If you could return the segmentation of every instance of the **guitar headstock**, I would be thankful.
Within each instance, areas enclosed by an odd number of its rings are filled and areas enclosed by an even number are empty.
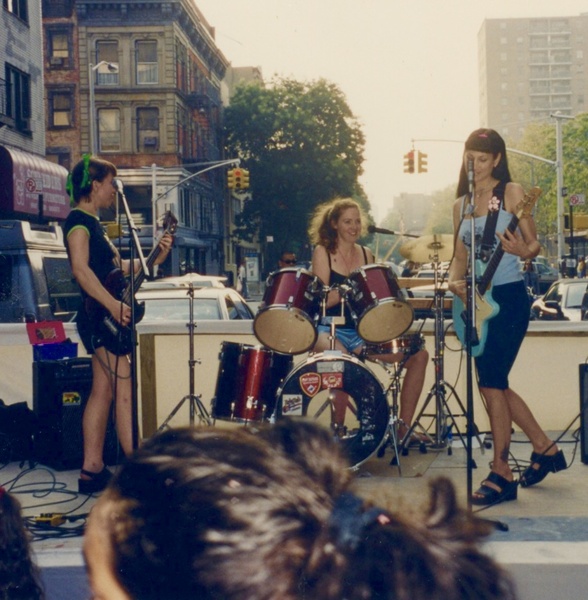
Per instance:
[[[530,217],[533,208],[536,203],[542,192],[541,188],[534,186],[525,195],[524,199],[518,204],[516,208],[515,213],[520,219]]]
[[[170,211],[166,211],[163,216],[163,222],[162,226],[164,231],[164,234],[167,233],[174,235],[177,229],[178,221],[174,214]]]

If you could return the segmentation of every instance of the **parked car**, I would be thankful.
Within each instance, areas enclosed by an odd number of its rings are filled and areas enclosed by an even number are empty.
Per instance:
[[[137,293],[137,301],[145,303],[145,313],[142,323],[169,321],[189,322],[191,293],[193,294],[193,316],[195,322],[202,320],[252,320],[254,316],[252,311],[240,294],[231,288],[212,286],[196,287],[172,285],[166,287],[162,284],[163,280],[143,284]]]
[[[578,321],[582,320],[581,312],[583,299],[588,289],[588,280],[584,279],[560,279],[551,285],[548,291],[541,297],[535,300],[531,307],[531,318],[542,320],[557,320]]]
[[[559,279],[560,275],[556,269],[550,266],[543,260],[538,257],[532,260],[536,274],[537,272],[538,278],[539,294],[545,294],[549,289],[551,285]],[[522,267],[522,260],[521,262],[521,269]]]
[[[149,282],[149,289],[157,287],[163,288],[176,287],[183,287],[188,288],[191,286],[201,288],[205,287],[226,288],[225,284],[228,280],[227,276],[204,275],[197,273],[189,273],[182,276],[172,276],[154,280]]]

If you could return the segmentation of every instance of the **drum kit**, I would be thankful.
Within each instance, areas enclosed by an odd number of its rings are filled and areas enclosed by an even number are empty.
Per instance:
[[[350,274],[345,286],[336,286],[342,297],[340,317],[325,317],[327,294],[332,290],[304,268],[285,268],[270,274],[262,302],[254,320],[254,333],[261,346],[223,342],[220,353],[220,363],[211,415],[215,419],[245,424],[273,422],[283,417],[311,418],[331,429],[355,469],[392,439],[397,457],[399,450],[396,437],[399,378],[404,362],[425,344],[421,334],[405,334],[414,321],[413,309],[406,299],[391,268],[382,264],[369,264]],[[413,260],[438,262],[451,259],[453,241],[451,236],[434,235],[408,242],[401,250]],[[366,343],[363,356],[348,355],[335,349],[335,329],[341,324],[344,305],[349,308],[359,335]],[[378,355],[400,352],[406,357],[395,365],[391,383],[386,389],[366,363],[366,358],[379,363]],[[294,366],[293,357],[311,350],[317,342],[319,324],[330,326],[330,349],[309,356]],[[429,397],[443,395],[437,407],[446,413],[445,383],[442,379],[442,347],[436,342],[436,384]],[[388,396],[391,391],[394,401],[389,405]]]

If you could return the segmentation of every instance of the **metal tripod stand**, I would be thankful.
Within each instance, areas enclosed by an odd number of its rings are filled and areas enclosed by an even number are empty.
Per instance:
[[[194,358],[194,332],[195,328],[194,317],[194,288],[193,283],[190,283],[188,292],[189,300],[189,321],[187,325],[189,333],[189,393],[182,398],[158,429],[157,431],[160,432],[165,429],[184,404],[185,402],[189,402],[189,420],[190,426],[194,426],[196,410],[198,410],[198,416],[200,424],[212,425],[210,415],[201,400],[201,395],[195,395],[195,365],[200,364],[200,360]]]
[[[448,398],[453,396],[462,412],[456,416],[468,417],[466,410],[454,387],[444,380],[444,350],[445,346],[444,313],[444,300],[445,290],[441,289],[438,278],[439,261],[433,261],[434,273],[434,302],[433,306],[434,322],[435,350],[433,361],[435,368],[435,382],[428,393],[423,406],[400,445],[401,451],[406,451],[405,445],[410,440],[412,432],[418,427],[424,429],[420,423],[421,418],[425,416],[433,416],[436,423],[434,435],[426,434],[432,440],[430,444],[425,441],[425,445],[438,450],[448,447],[448,453],[452,454],[451,442],[452,430],[458,432],[457,424],[454,416],[451,412],[448,405]],[[435,398],[435,413],[431,415],[425,413],[429,404]],[[484,447],[477,431],[477,427],[474,427],[477,440],[483,453]],[[460,434],[460,439],[465,449],[467,449],[464,437]],[[446,390],[450,391],[449,397]]]

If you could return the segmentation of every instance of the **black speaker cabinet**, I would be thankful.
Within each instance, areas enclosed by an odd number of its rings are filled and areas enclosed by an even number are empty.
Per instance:
[[[579,364],[579,379],[580,401],[580,439],[581,459],[584,464],[588,464],[588,364]]]
[[[92,367],[90,358],[75,358],[64,360],[37,361],[33,363],[33,409],[38,419],[38,429],[35,439],[35,448],[36,460],[57,470],[81,469],[83,457],[82,415],[92,387]],[[118,453],[116,436],[111,418],[109,420],[105,445],[105,463],[115,465]]]

